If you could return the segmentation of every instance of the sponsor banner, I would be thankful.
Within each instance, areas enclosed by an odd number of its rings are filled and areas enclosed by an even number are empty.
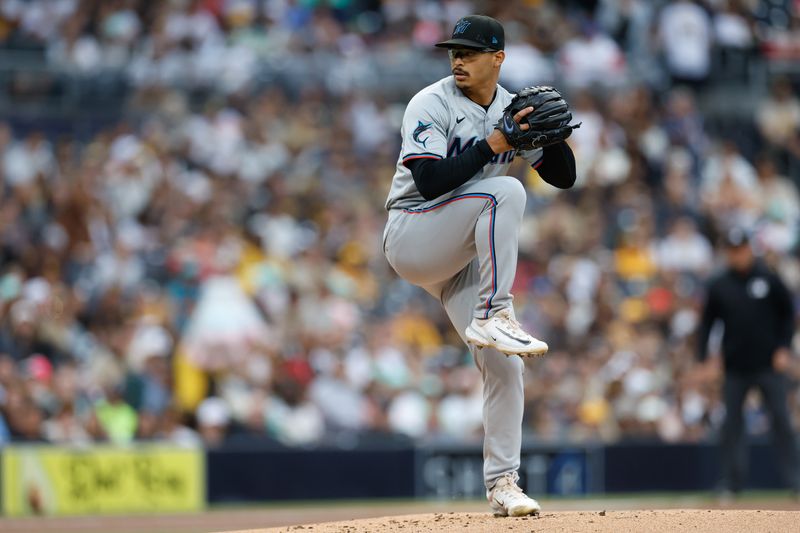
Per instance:
[[[553,448],[543,447],[523,447],[519,472],[519,484],[529,495],[578,496],[597,491],[603,475],[600,455],[597,449],[590,447]],[[466,446],[444,446],[428,446],[419,450],[416,493],[417,497],[457,499],[462,498],[473,499],[486,498],[483,471],[483,454],[481,448]]]
[[[2,480],[2,508],[5,515],[16,516],[37,514],[58,515],[196,511],[205,507],[205,492],[204,454],[202,450],[170,447],[154,445],[125,448],[102,446],[75,449],[50,446],[10,446],[3,449],[0,476]]]

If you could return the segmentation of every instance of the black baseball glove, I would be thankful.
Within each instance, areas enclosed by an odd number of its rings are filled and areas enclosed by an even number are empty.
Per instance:
[[[529,150],[555,144],[565,140],[571,135],[573,129],[578,128],[580,124],[570,126],[572,116],[567,103],[562,96],[555,88],[547,86],[536,86],[525,88],[515,95],[510,103],[505,109],[502,117],[495,127],[504,135],[510,145],[519,150]],[[515,123],[514,116],[519,112],[528,107],[534,107],[533,111],[522,119],[521,124]],[[520,126],[526,123],[530,126],[528,130],[522,130]]]

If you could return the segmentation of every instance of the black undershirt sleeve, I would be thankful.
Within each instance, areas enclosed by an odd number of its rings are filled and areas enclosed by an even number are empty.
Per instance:
[[[569,145],[565,142],[561,142],[543,148],[543,157],[541,165],[536,169],[544,181],[560,189],[568,189],[572,187],[576,180],[576,167],[574,155]]]
[[[483,139],[459,155],[442,159],[413,159],[404,164],[410,169],[416,186],[422,196],[427,200],[432,200],[455,189],[465,183],[493,158],[494,154],[487,141]]]

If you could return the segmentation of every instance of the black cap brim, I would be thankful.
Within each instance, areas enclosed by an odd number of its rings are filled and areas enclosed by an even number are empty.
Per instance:
[[[470,40],[466,39],[457,39],[452,39],[435,44],[436,47],[444,48],[463,47],[479,50],[489,49],[499,51],[499,50],[489,47],[475,41]]]

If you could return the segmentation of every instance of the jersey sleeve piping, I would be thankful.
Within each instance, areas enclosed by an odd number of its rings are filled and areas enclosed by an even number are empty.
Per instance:
[[[442,155],[427,152],[425,153],[415,153],[409,154],[402,160],[403,164],[413,160],[422,159],[443,159]]]

